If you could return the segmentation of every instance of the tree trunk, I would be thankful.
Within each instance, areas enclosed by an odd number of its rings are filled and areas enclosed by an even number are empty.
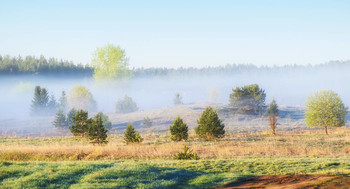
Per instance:
[[[327,126],[325,128],[325,134],[328,135]]]

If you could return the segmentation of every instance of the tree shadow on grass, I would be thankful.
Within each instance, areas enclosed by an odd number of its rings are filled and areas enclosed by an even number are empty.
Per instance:
[[[209,173],[201,171],[194,171],[183,169],[163,167],[159,167],[144,165],[138,165],[140,166],[128,167],[112,167],[104,170],[98,174],[94,173],[85,177],[80,184],[78,184],[74,187],[78,188],[86,186],[95,186],[98,188],[166,188],[208,188],[221,185],[228,182],[233,182],[244,176],[227,173]]]

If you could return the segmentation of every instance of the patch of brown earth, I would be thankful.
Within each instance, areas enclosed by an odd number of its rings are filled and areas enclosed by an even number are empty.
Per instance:
[[[325,175],[267,175],[265,176],[260,176],[246,179],[240,182],[232,183],[216,188],[219,189],[227,188],[234,189],[260,189],[264,188],[271,189],[285,189],[308,188],[316,188],[325,187],[326,189],[329,184],[335,186],[333,181],[341,176]],[[341,183],[338,188],[344,188]],[[350,182],[350,177],[346,177],[349,182]]]

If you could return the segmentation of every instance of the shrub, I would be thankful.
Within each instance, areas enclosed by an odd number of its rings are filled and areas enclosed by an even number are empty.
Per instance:
[[[251,84],[253,85],[248,85],[240,87],[236,87],[236,88],[231,90],[233,91],[230,95],[230,105],[234,113],[248,114],[252,114],[255,115],[263,113],[263,112],[265,108],[265,102],[266,94],[264,90],[260,88],[258,84]]]
[[[340,97],[333,91],[326,90],[324,91],[318,91],[313,95],[308,97],[305,114],[305,120],[307,125],[311,127],[323,127],[325,130],[325,134],[328,134],[327,128],[332,126],[337,127],[345,125],[346,121],[347,108],[344,105]]]
[[[271,103],[270,102],[268,109],[267,107],[266,115],[268,116],[269,122],[270,127],[273,135],[277,134],[276,133],[276,127],[279,113],[278,106],[276,103],[277,102],[273,99]]]
[[[185,145],[184,147],[184,151],[182,152],[177,153],[174,158],[176,160],[198,160],[200,159],[198,155],[196,154],[198,153],[193,153],[192,150],[190,150],[188,146]]]
[[[174,105],[178,105],[183,104],[182,99],[182,98],[179,93],[175,93],[174,104]]]
[[[89,122],[92,120],[88,120],[88,112],[83,110],[78,110],[74,117],[72,119],[74,123],[74,124],[69,127],[70,130],[74,136],[82,136],[82,137],[86,136],[88,130]]]
[[[212,140],[214,139],[223,137],[225,133],[224,126],[222,122],[219,118],[217,112],[210,106],[208,106],[201,115],[200,119],[197,121],[198,125],[195,129],[196,134],[201,138],[208,140]]]
[[[144,140],[143,139],[140,135],[139,132],[135,131],[135,130],[132,124],[131,123],[127,125],[126,130],[124,134],[124,140],[127,144],[134,143],[140,143]]]
[[[171,140],[174,141],[179,141],[184,140],[185,142],[188,138],[188,128],[186,123],[184,123],[182,119],[181,119],[179,115],[174,121],[172,126],[171,124],[169,127],[169,128],[171,136]]]
[[[94,119],[90,119],[90,120],[87,133],[88,133],[88,137],[92,144],[105,144],[109,142],[106,140],[108,131],[104,126],[102,118],[101,113],[99,113],[95,115]]]
[[[144,118],[143,122],[143,126],[149,129],[152,125],[152,121],[151,120],[148,116]]]
[[[123,99],[119,99],[116,104],[116,113],[128,113],[133,112],[138,110],[138,108],[136,104],[132,99],[132,98],[127,96],[126,94]]]

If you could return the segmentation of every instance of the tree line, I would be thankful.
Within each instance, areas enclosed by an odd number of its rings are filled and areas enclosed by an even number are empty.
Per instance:
[[[23,58],[20,56],[14,56],[12,57],[8,55],[2,56],[0,54],[0,74],[7,75],[33,74],[45,75],[52,74],[59,74],[79,76],[85,76],[91,77],[93,73],[93,68],[86,66],[82,64],[74,64],[73,62],[65,60],[59,60],[52,58],[47,59],[42,55],[38,58],[34,56],[27,56]]]
[[[146,77],[186,75],[213,75],[222,74],[227,75],[247,73],[276,73],[298,71],[302,71],[306,72],[313,71],[335,69],[342,70],[346,70],[350,69],[350,61],[332,61],[327,63],[315,65],[295,65],[273,66],[256,66],[252,64],[229,64],[221,66],[197,68],[193,67],[167,68],[158,68],[154,67],[148,68],[129,68],[128,59],[125,54],[125,51],[119,47],[107,45],[107,46],[97,49],[91,64],[86,65],[80,64],[74,64],[73,62],[65,60],[58,60],[54,58],[50,58],[48,59],[41,55],[40,57],[30,56],[23,58],[20,56],[11,56],[7,55],[3,56],[0,55],[0,74],[5,75],[12,75],[31,74],[42,75],[57,74],[70,75],[78,77],[94,77],[98,79],[124,77]],[[115,54],[111,57],[118,57],[110,64],[109,61],[107,52]],[[112,65],[108,67],[104,65]]]

